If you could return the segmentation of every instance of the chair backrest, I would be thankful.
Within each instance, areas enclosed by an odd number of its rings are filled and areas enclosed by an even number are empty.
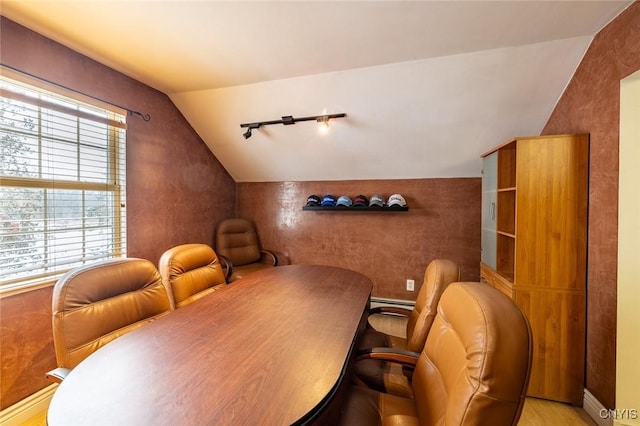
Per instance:
[[[52,309],[53,338],[58,366],[71,369],[96,350],[118,337],[170,311],[169,296],[156,267],[148,260],[132,258],[122,258],[104,261],[76,268],[63,275],[53,288]]]
[[[163,253],[159,261],[159,270],[165,285],[170,291],[172,305],[176,308],[181,307],[224,287],[226,283],[222,267],[216,254],[212,248],[205,244],[184,244],[172,248]]]
[[[527,319],[513,301],[494,288],[482,283],[453,283],[447,287],[439,303],[437,315],[413,374],[412,384],[420,424],[437,425],[451,424],[462,425],[515,425],[520,415],[525,398],[530,372],[532,352],[531,332]]]
[[[460,280],[460,273],[458,265],[453,261],[445,259],[435,259],[429,263],[426,269],[422,286],[417,296],[415,307],[410,314],[408,319],[406,331],[407,341],[407,350],[415,352],[421,352],[423,348],[430,329],[437,312],[437,307],[442,294],[449,284]]]
[[[216,251],[221,255],[228,257],[234,266],[239,266],[260,261],[261,256],[257,233],[254,224],[249,220],[241,218],[223,219],[218,225],[216,232]]]

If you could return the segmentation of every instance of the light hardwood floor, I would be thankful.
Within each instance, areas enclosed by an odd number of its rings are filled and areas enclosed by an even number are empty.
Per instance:
[[[518,424],[520,426],[584,426],[596,426],[596,424],[587,414],[584,409],[566,404],[534,398],[527,398],[525,402],[524,409]]]
[[[574,407],[564,404],[532,398],[527,398],[522,415],[518,424],[520,426],[594,426],[597,424],[591,420],[583,409]],[[22,426],[46,426],[46,412],[42,412],[22,424]]]

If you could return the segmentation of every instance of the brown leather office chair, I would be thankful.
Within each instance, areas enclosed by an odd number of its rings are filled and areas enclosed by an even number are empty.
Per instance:
[[[277,266],[278,259],[275,253],[260,248],[257,233],[254,225],[250,220],[239,218],[225,219],[218,224],[216,232],[216,253],[223,259],[226,264],[226,280],[230,283],[252,272],[266,268]]]
[[[206,244],[184,244],[172,248],[163,253],[159,261],[159,270],[166,287],[170,289],[171,303],[174,308],[179,308],[193,302],[226,286],[223,268],[214,250]]]
[[[170,300],[157,268],[148,260],[133,258],[121,258],[108,260],[76,268],[63,275],[53,287],[52,312],[53,339],[58,367],[45,375],[60,383],[68,373],[89,355],[118,337],[148,323],[170,311]]]
[[[522,411],[529,379],[532,355],[532,339],[528,320],[513,301],[494,288],[482,283],[453,283],[447,287],[441,298],[435,319],[425,345],[415,365],[412,382],[413,398],[395,396],[355,385],[350,388],[341,412],[341,424],[350,426],[392,424],[396,426],[415,425],[516,425]]]
[[[390,313],[407,317],[406,338],[402,338],[386,334],[371,328],[366,328],[360,339],[358,346],[360,351],[375,351],[381,348],[390,348],[419,353],[423,348],[437,311],[437,306],[442,294],[448,285],[460,280],[460,270],[455,262],[445,259],[435,259],[430,262],[426,269],[422,286],[417,296],[415,306],[412,310],[389,307],[381,307],[372,309],[369,314]],[[412,395],[409,380],[411,373],[410,369],[399,364],[382,360],[369,358],[355,364],[354,369],[356,377],[369,387],[376,390],[402,396]]]

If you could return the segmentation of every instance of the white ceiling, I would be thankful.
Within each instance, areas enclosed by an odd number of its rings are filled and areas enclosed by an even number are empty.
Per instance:
[[[633,1],[334,1],[260,2],[178,1],[26,1],[2,0],[2,15],[168,94],[236,181],[265,181],[404,178],[478,176],[480,153],[512,136],[539,133],[595,34]],[[345,111],[348,118],[332,120],[329,135],[319,136],[311,123],[262,127],[245,142],[239,123],[278,119],[283,115],[304,116]]]

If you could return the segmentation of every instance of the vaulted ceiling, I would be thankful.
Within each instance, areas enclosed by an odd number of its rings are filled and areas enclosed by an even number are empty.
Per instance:
[[[298,1],[294,2],[260,1],[48,1],[3,0],[1,12],[7,17],[169,95],[178,108],[237,182],[406,178],[479,176],[481,153],[513,136],[539,134],[595,34],[633,1]],[[261,127],[246,141],[239,123],[274,120],[290,114],[296,117],[347,112],[347,118],[331,120],[329,132],[321,135],[313,122]]]

